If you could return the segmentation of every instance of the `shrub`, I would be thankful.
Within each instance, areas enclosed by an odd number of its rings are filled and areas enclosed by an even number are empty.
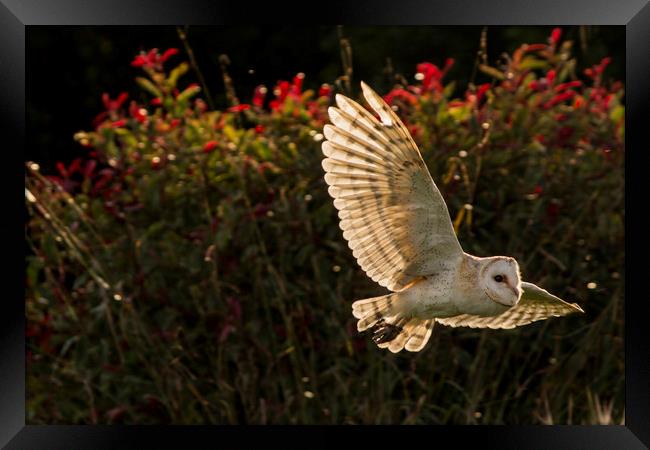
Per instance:
[[[620,421],[624,399],[623,336],[623,197],[624,113],[622,84],[604,79],[608,59],[578,75],[569,40],[562,42],[556,29],[547,43],[523,45],[493,67],[484,59],[477,68],[491,82],[469,86],[460,98],[454,97],[455,83],[444,81],[453,59],[439,67],[427,61],[416,66],[415,83],[397,85],[385,96],[408,125],[445,199],[464,250],[480,256],[503,254],[518,258],[525,278],[583,306],[587,314],[540,322],[514,330],[497,331],[435,327],[431,341],[422,353],[390,355],[356,332],[350,301],[383,293],[360,271],[338,228],[338,219],[322,177],[322,128],[336,88],[324,83],[318,92],[303,89],[304,73],[279,83],[270,91],[259,85],[248,103],[239,102],[230,79],[224,72],[229,106],[221,110],[209,109],[199,85],[181,83],[191,66],[184,62],[168,70],[178,51],[152,51],[136,56],[131,64],[144,72],[135,82],[151,97],[142,103],[121,92],[116,98],[103,94],[105,109],[95,120],[95,129],[74,135],[88,156],[57,166],[58,174],[42,175],[35,162],[27,162],[25,194],[29,211],[26,304],[27,321],[28,423],[584,423]],[[595,419],[593,404],[607,400],[612,415]]]

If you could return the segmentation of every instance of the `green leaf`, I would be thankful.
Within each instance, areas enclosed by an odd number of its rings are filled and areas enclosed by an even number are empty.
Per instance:
[[[574,59],[568,61],[564,64],[560,70],[557,75],[557,82],[560,83],[564,82],[569,76],[570,74],[574,73],[575,69],[576,60]]]
[[[617,122],[624,117],[625,110],[624,106],[620,105],[615,106],[610,113],[610,119],[611,119],[615,122]]]
[[[480,64],[482,65],[479,65],[479,70],[480,70],[484,73],[500,80],[505,80],[505,75],[499,70],[490,66],[484,64]]]
[[[269,148],[265,143],[259,141],[255,141],[251,144],[255,152],[261,159],[266,160],[270,160],[272,156],[271,150]]]
[[[543,69],[548,67],[549,65],[548,61],[538,59],[530,56],[524,58],[521,62],[519,66],[520,69],[525,70]]]
[[[149,80],[145,78],[141,77],[136,77],[136,80],[137,84],[155,97],[162,97],[162,92]]]
[[[445,86],[443,92],[443,97],[448,98],[450,98],[453,94],[456,86],[456,82],[452,81]]]
[[[189,70],[189,66],[185,61],[171,71],[170,75],[167,81],[167,85],[172,89],[176,87],[178,79],[183,75]]]
[[[223,131],[227,138],[232,142],[238,145],[240,138],[238,131],[232,126],[230,125],[225,125],[223,129]]]
[[[455,120],[460,122],[466,120],[469,116],[471,111],[470,110],[469,106],[465,105],[461,107],[459,107],[449,108],[448,113],[449,115],[455,119]]]
[[[200,86],[196,85],[194,85],[187,88],[179,94],[177,98],[176,97],[177,102],[182,103],[186,102],[188,100],[198,94],[201,90]]]

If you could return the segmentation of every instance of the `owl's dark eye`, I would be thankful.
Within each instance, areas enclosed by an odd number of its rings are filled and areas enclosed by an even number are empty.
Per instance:
[[[499,283],[503,281],[504,279],[505,278],[501,275],[496,275],[495,277],[494,275],[494,280]]]

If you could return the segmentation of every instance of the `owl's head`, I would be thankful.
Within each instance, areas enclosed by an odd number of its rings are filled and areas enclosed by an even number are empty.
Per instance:
[[[521,296],[522,292],[520,273],[518,264],[514,258],[498,256],[497,257],[485,258],[479,275],[480,283],[486,294],[491,300],[504,306],[510,307],[516,305]]]

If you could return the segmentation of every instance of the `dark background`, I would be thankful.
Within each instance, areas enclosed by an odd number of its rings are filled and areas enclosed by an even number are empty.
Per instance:
[[[68,161],[86,152],[71,139],[75,132],[90,129],[92,120],[103,108],[100,95],[106,91],[113,99],[124,90],[134,99],[144,95],[132,80],[142,72],[129,64],[141,49],[177,47],[182,53],[170,59],[170,66],[187,58],[176,28],[171,26],[146,27],[104,26],[83,27],[28,26],[26,39],[27,69],[26,81],[27,113],[27,138],[26,159],[39,162],[48,173],[56,161]],[[215,27],[197,26],[188,28],[188,39],[218,108],[226,105],[218,56],[226,53],[232,62],[229,70],[241,101],[249,102],[255,85],[264,84],[271,90],[279,78],[289,80],[298,72],[305,72],[304,87],[314,89],[324,82],[332,83],[342,72],[338,31],[336,26],[273,26]],[[394,71],[413,81],[416,64],[427,60],[442,67],[447,57],[455,58],[455,63],[446,78],[457,80],[456,94],[461,95],[472,77],[482,26],[402,27],[342,27],[343,34],[352,44],[355,87],[362,78],[382,93],[391,86],[383,71],[387,58],[391,58]],[[625,79],[625,28],[618,26],[565,27],[561,38],[575,41],[573,52],[580,64],[578,73],[608,56],[613,58],[606,72],[607,78]],[[503,52],[511,52],[523,42],[546,42],[553,26],[507,27],[488,27],[487,44],[489,62],[493,65]],[[197,81],[193,73],[185,76],[184,82]],[[490,80],[479,73],[474,81],[485,82]]]

